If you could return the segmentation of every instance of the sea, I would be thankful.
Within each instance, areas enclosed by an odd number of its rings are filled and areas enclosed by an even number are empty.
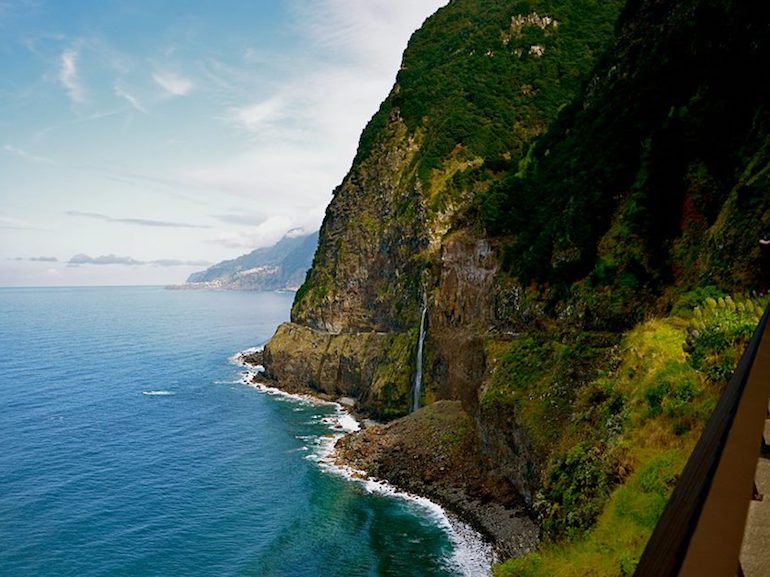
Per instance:
[[[488,576],[492,551],[475,532],[431,503],[335,466],[330,455],[335,438],[358,425],[340,406],[281,394],[272,389],[251,385],[235,353],[263,344],[289,316],[292,293],[165,290],[161,287],[81,287],[73,288],[0,288],[0,577],[197,576],[353,577],[358,576]]]

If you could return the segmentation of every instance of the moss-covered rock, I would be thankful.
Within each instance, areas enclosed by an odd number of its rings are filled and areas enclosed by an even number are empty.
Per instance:
[[[468,410],[473,413],[485,367],[484,346],[479,333],[502,320],[495,318],[498,287],[496,249],[485,240],[483,229],[472,224],[474,200],[510,166],[517,166],[529,150],[529,142],[544,131],[563,105],[576,95],[597,54],[608,41],[621,0],[596,3],[587,11],[579,0],[455,0],[428,19],[408,44],[395,86],[364,131],[352,167],[334,194],[325,217],[314,262],[292,308],[292,325],[281,328],[265,350],[266,371],[282,385],[357,396],[362,407],[380,416],[392,417],[405,413],[421,312],[428,303],[430,332],[426,345],[426,401],[442,398],[462,399]]]
[[[406,414],[409,408],[410,380],[416,343],[416,331],[397,333],[360,332],[337,335],[292,323],[283,323],[262,352],[262,362],[266,369],[265,377],[276,382],[280,387],[293,392],[317,392],[333,398],[341,396],[358,397],[358,409],[380,418],[392,418]]]

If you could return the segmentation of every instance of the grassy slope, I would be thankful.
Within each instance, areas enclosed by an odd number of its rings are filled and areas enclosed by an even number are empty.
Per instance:
[[[684,308],[677,314],[643,322],[626,334],[616,355],[615,369],[600,374],[576,393],[574,407],[560,435],[553,439],[555,448],[549,457],[545,484],[537,503],[544,518],[545,544],[539,552],[499,565],[494,573],[499,577],[582,576],[591,575],[604,577],[630,575],[692,449],[717,400],[726,379],[752,333],[766,300],[752,300],[747,297],[714,299],[708,296],[696,309]],[[702,299],[702,292],[689,297]]]

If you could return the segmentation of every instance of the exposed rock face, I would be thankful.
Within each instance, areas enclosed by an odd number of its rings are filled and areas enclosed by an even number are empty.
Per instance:
[[[420,287],[420,262],[416,257],[426,246],[426,235],[421,216],[421,200],[414,172],[414,160],[419,148],[419,138],[409,134],[398,113],[394,111],[372,154],[352,170],[335,192],[324,219],[319,247],[305,285],[297,297],[292,310],[292,322],[332,333],[377,331],[400,332],[412,328],[419,313]]]
[[[408,412],[409,377],[401,378],[414,368],[416,339],[423,303],[427,300],[429,333],[425,359],[429,382],[424,394],[427,401],[442,398],[462,399],[471,411],[484,369],[483,333],[491,324],[497,259],[482,230],[463,222],[478,196],[497,178],[500,169],[487,167],[486,161],[505,167],[516,163],[531,138],[541,133],[558,112],[561,98],[577,93],[599,39],[608,40],[620,0],[610,0],[583,22],[584,11],[575,10],[570,34],[560,39],[556,22],[564,19],[558,14],[531,14],[518,22],[526,2],[457,0],[437,12],[411,40],[394,88],[363,133],[353,167],[333,195],[320,234],[319,246],[304,286],[298,291],[292,311],[292,323],[332,336],[358,335],[368,342],[372,333],[390,333],[392,341],[371,358],[388,358],[391,386],[384,386],[367,367],[370,357],[353,363],[345,345],[327,345],[323,366],[357,367],[351,371],[306,370],[289,357],[307,349],[321,337],[304,331],[283,329],[268,346],[267,371],[277,378],[316,390],[350,390],[352,385],[334,375],[360,374],[359,409],[383,415],[382,394],[366,395],[370,389],[394,396],[386,402],[389,417]],[[502,40],[515,24],[523,42],[531,31],[547,50],[539,59],[527,59]],[[561,50],[581,56],[563,75],[552,76]],[[546,86],[522,92],[549,75],[553,77]],[[454,229],[466,229],[464,233],[455,236]],[[487,310],[477,317],[479,305]],[[547,38],[537,36],[547,29]]]
[[[414,157],[419,149],[418,138],[409,135],[402,120],[394,112],[369,158],[354,167],[335,193],[324,220],[319,247],[305,284],[298,293],[292,309],[292,323],[281,327],[265,348],[265,364],[268,374],[283,386],[358,397],[360,409],[379,417],[391,418],[405,414],[407,410],[421,305],[421,279],[423,263],[419,255],[428,242],[422,222],[419,188],[414,172]]]
[[[462,400],[467,409],[473,414],[478,404],[478,390],[483,380],[485,369],[484,339],[486,334],[494,325],[494,297],[498,262],[488,240],[475,237],[472,231],[467,230],[448,236],[442,246],[440,261],[440,276],[430,309],[429,349],[430,353],[430,383],[438,397]]]
[[[391,418],[402,413],[404,403],[408,402],[411,366],[403,362],[403,358],[410,359],[416,340],[416,330],[403,333],[362,332],[335,334],[292,323],[285,323],[280,326],[263,351],[262,360],[266,370],[266,377],[275,381],[280,387],[293,392],[304,392],[311,391],[333,397],[350,396],[358,398],[359,406],[375,416],[382,418]]]
[[[536,490],[541,486],[542,459],[535,454],[528,432],[517,422],[515,412],[502,410],[497,407],[480,407],[478,414],[479,431],[481,440],[481,451],[485,458],[485,469],[490,476],[507,480],[527,505],[532,506]]]

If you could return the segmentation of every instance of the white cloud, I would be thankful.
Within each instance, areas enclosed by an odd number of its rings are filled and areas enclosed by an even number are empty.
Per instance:
[[[41,230],[29,221],[12,217],[8,217],[0,215],[0,229],[23,230]]]
[[[242,154],[220,162],[190,169],[179,178],[189,187],[225,193],[243,200],[250,211],[256,210],[268,217],[272,215],[287,215],[325,207],[331,197],[331,193],[349,165],[352,155],[340,154],[337,144],[319,142],[317,136],[312,136],[305,147],[291,142],[281,142],[281,137],[275,136],[264,142],[260,142]]]
[[[391,88],[409,35],[444,0],[293,0],[287,4],[291,22],[278,20],[280,42],[267,43],[246,24],[215,40],[194,42],[169,23],[137,44],[117,44],[95,25],[88,34],[62,26],[62,37],[39,42],[39,60],[49,64],[48,74],[28,89],[30,94],[49,83],[62,85],[71,102],[83,101],[75,109],[47,110],[26,116],[50,126],[44,130],[33,124],[0,142],[0,161],[9,197],[14,189],[32,191],[34,202],[19,195],[20,214],[0,214],[0,245],[19,247],[20,230],[44,226],[55,234],[25,234],[24,254],[74,255],[85,247],[99,247],[89,254],[100,262],[133,258],[147,266],[68,266],[66,257],[56,266],[70,283],[93,278],[100,281],[128,270],[143,282],[167,282],[161,271],[181,273],[181,267],[162,267],[176,261],[165,258],[221,260],[275,242],[290,229],[314,230],[319,226],[332,192],[350,167],[361,130]],[[74,224],[64,213],[77,207],[93,215]],[[54,158],[56,170],[44,170],[30,161],[43,161],[40,152]],[[157,106],[186,94],[185,107]],[[158,52],[170,38],[177,39],[177,51]],[[19,97],[19,102],[36,106],[42,99]],[[50,214],[41,217],[36,207],[46,207]],[[217,31],[201,20],[201,30]],[[133,110],[153,113],[149,118]]]
[[[35,155],[25,150],[9,144],[5,144],[3,147],[4,152],[24,159],[30,161],[40,163],[49,164],[53,164],[53,161],[51,159],[41,156]]]
[[[80,253],[73,256],[67,262],[68,266],[91,265],[115,265],[138,266],[148,265],[160,267],[204,266],[212,264],[211,262],[204,260],[159,259],[148,261],[141,261],[129,256],[117,256],[112,254],[95,257]]]
[[[201,266],[209,266],[213,264],[212,262],[200,259],[194,260],[166,259],[158,259],[147,262],[148,265],[159,267],[178,267]]]
[[[275,124],[282,119],[284,104],[284,98],[278,95],[276,95],[266,100],[243,107],[234,107],[230,109],[230,117],[240,126],[251,132],[259,132]]]
[[[169,228],[179,228],[202,229],[211,228],[207,225],[205,225],[183,222],[131,217],[112,217],[101,213],[78,211],[69,210],[64,212],[69,216],[82,217],[108,222],[134,225],[146,227]]]
[[[117,256],[113,254],[103,255],[96,257],[91,257],[85,254],[80,253],[69,259],[68,264],[73,265],[89,264],[102,265],[114,264],[131,265],[140,265],[145,263],[142,262],[127,256]]]
[[[79,56],[77,51],[73,49],[67,49],[60,55],[59,79],[66,92],[71,100],[76,103],[82,103],[85,99],[85,94],[79,78],[77,62]]]
[[[265,242],[263,236],[277,239],[290,228],[298,226],[311,230],[319,226],[332,191],[349,169],[361,131],[393,85],[403,51],[410,35],[422,20],[447,1],[443,0],[404,1],[374,0],[365,3],[358,0],[301,0],[294,7],[296,35],[310,44],[296,55],[282,54],[279,68],[282,74],[272,75],[276,62],[266,63],[255,50],[246,50],[243,56],[254,76],[255,60],[261,70],[270,65],[271,74],[261,84],[249,86],[241,73],[230,66],[209,67],[219,80],[215,83],[232,99],[238,95],[238,90],[259,94],[261,98],[226,108],[225,120],[250,134],[251,143],[241,154],[190,167],[180,173],[180,180],[197,189],[224,192],[244,199],[248,208],[276,218],[271,225],[284,229],[268,236],[250,229],[228,231],[212,241],[233,248],[249,248]],[[299,224],[297,214],[313,215]]]
[[[214,238],[210,238],[207,243],[216,244],[232,249],[249,250],[273,245],[286,235],[295,236],[306,234],[318,229],[318,214],[305,214],[298,217],[296,215],[278,216],[271,217],[254,227],[248,228],[235,228],[221,233]]]
[[[113,87],[116,96],[120,97],[128,101],[131,106],[135,109],[145,114],[149,114],[143,106],[139,100],[139,99],[127,91],[121,86],[119,84],[115,84]]]
[[[154,81],[165,90],[167,94],[174,96],[183,96],[189,93],[194,87],[193,82],[189,79],[179,75],[169,72],[158,72],[153,75]]]
[[[224,223],[237,225],[256,226],[260,223],[265,220],[264,215],[248,211],[243,210],[239,208],[234,208],[232,212],[227,214],[211,215],[216,219]]]
[[[31,257],[26,260],[28,260],[32,262],[44,262],[49,263],[54,262],[58,262],[58,258],[56,257],[50,257],[43,256],[39,257]]]
[[[364,2],[357,0],[300,0],[292,4],[301,34],[310,36],[320,48],[334,53],[337,59],[343,58],[352,63],[364,64],[371,70],[383,70],[393,73],[397,70],[401,55],[412,32],[421,25],[425,18],[447,3],[447,0],[412,0],[395,2],[391,0],[368,0]]]

